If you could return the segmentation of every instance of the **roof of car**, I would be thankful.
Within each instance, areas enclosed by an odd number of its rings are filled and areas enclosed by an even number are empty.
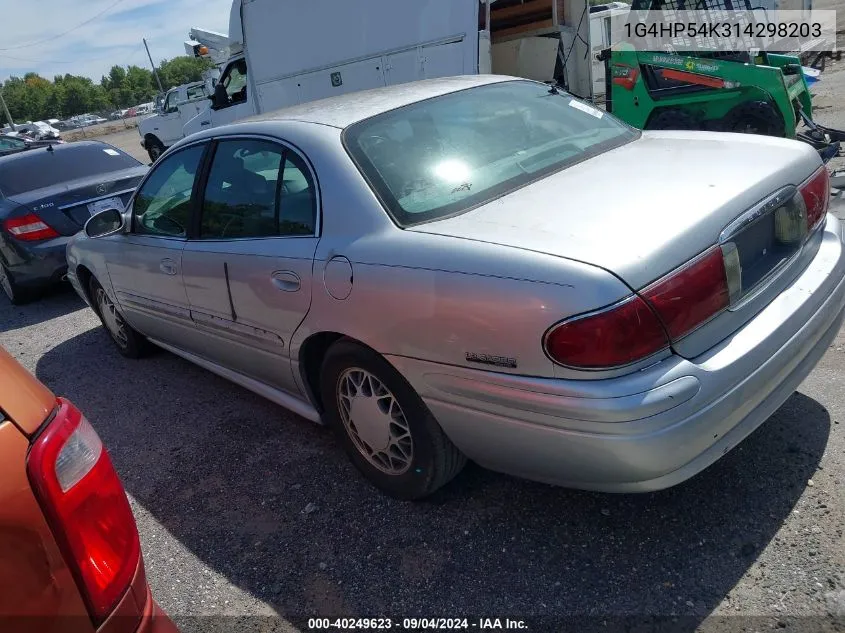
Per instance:
[[[515,77],[488,75],[466,75],[461,76],[424,80],[344,94],[257,115],[244,120],[246,122],[285,120],[297,120],[344,128],[354,123],[412,103],[477,86],[519,79]]]

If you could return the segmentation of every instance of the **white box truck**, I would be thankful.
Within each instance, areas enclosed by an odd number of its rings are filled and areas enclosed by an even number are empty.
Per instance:
[[[185,135],[284,107],[349,92],[423,79],[465,74],[492,73],[516,75],[541,80],[561,79],[573,94],[591,97],[591,71],[589,59],[589,22],[587,0],[308,0],[234,0],[230,14],[229,45],[231,56],[223,68],[209,107],[184,125]]]

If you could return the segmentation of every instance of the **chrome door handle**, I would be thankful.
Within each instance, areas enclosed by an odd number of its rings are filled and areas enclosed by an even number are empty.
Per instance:
[[[277,271],[271,274],[271,280],[274,286],[278,289],[287,292],[293,292],[299,290],[301,286],[301,281],[299,276],[295,273],[291,271]]]
[[[160,263],[160,270],[164,273],[170,275],[176,275],[176,270],[175,261],[168,259],[163,259]]]

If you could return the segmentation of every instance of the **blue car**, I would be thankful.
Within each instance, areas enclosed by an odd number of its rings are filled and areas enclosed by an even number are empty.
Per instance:
[[[102,142],[88,141],[54,145],[0,157],[0,288],[13,304],[23,303],[37,296],[38,291],[61,280],[67,269],[65,247],[69,238],[82,229],[87,219],[104,208],[122,208],[149,168],[119,149]]]

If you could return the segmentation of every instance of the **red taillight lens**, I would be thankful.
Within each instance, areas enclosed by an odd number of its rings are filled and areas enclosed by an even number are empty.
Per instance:
[[[823,166],[798,188],[806,206],[808,228],[812,231],[821,221],[827,212],[830,196],[830,180],[827,168]]]
[[[21,217],[11,218],[4,220],[4,226],[5,230],[17,239],[24,241],[32,241],[50,239],[59,237],[59,233],[45,223],[37,216],[33,212]]]
[[[663,322],[672,341],[676,341],[727,307],[731,303],[722,250],[716,246],[681,268],[643,290],[641,294],[653,307]]]
[[[581,368],[606,368],[626,365],[641,360],[669,346],[663,327],[652,311],[641,298],[634,296],[610,309],[561,323],[553,327],[545,336],[545,349],[550,358],[559,364]]]
[[[140,544],[136,525],[123,487],[97,434],[80,412],[68,401],[59,398],[59,411],[32,446],[27,463],[28,477],[69,566],[73,570],[94,620],[98,624],[108,616],[131,583],[140,560]]]
[[[614,65],[612,68],[612,83],[620,86],[628,90],[633,90],[639,75],[639,69],[623,65]]]

